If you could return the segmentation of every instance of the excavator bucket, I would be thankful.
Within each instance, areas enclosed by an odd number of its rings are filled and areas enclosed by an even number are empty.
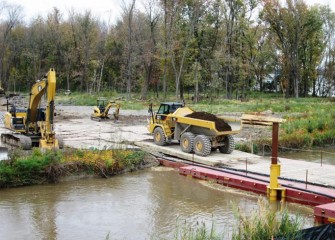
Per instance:
[[[41,149],[44,150],[58,150],[59,148],[59,144],[57,139],[55,139],[51,142],[49,142],[45,139],[40,139],[39,144]]]

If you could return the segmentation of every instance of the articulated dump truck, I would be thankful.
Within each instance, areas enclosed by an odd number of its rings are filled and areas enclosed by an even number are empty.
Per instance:
[[[152,105],[150,105],[149,112],[151,114],[148,126],[148,131],[153,134],[154,143],[158,145],[163,146],[169,143],[173,140],[179,141],[182,152],[193,153],[200,156],[207,156],[213,151],[219,150],[222,153],[230,154],[234,150],[235,146],[233,135],[238,133],[241,129],[241,122],[233,119],[218,117],[212,114],[204,112],[196,112],[180,103],[174,102],[165,102],[160,105],[158,112],[154,113],[152,109]]]

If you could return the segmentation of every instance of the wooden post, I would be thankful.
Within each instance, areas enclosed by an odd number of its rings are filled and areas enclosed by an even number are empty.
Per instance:
[[[278,135],[279,123],[275,122],[273,123],[272,132],[272,154],[271,163],[273,164],[277,164],[278,154]]]

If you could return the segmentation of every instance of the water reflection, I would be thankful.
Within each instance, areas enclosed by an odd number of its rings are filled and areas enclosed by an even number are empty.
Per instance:
[[[185,221],[192,226],[204,222],[209,229],[213,222],[218,233],[225,232],[225,238],[230,239],[228,234],[234,226],[233,206],[237,206],[244,211],[250,212],[257,207],[257,196],[253,195],[236,194],[232,191],[224,192],[206,186],[193,179],[181,176],[176,172],[161,167],[154,170],[147,170],[118,176],[108,179],[86,179],[49,185],[0,190],[0,239],[105,239],[107,235],[112,239],[173,239],[175,233],[176,226],[182,227]],[[313,226],[313,219],[310,208],[296,208],[295,206],[289,209],[293,215],[298,213],[307,220],[306,226]]]
[[[3,160],[7,160],[8,158],[8,148],[0,146],[0,161]]]
[[[335,165],[335,148],[333,147],[331,148],[316,148],[312,150],[300,150],[283,152],[279,152],[279,157],[294,159],[308,161],[317,163],[322,164],[320,163],[325,164]]]

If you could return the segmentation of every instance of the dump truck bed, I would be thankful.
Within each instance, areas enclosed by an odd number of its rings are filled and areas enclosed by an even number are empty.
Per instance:
[[[175,119],[176,125],[180,126],[182,130],[185,130],[187,127],[187,131],[190,131],[197,134],[203,134],[208,136],[212,136],[229,135],[236,134],[240,132],[242,126],[240,121],[234,120],[236,119],[219,117],[217,118],[222,119],[225,121],[230,125],[231,129],[230,131],[219,131],[216,127],[215,121],[211,121],[194,118],[189,117],[185,116],[194,113],[194,111],[189,108],[185,107],[186,108],[181,108],[177,109],[174,113],[169,115],[172,119]]]

